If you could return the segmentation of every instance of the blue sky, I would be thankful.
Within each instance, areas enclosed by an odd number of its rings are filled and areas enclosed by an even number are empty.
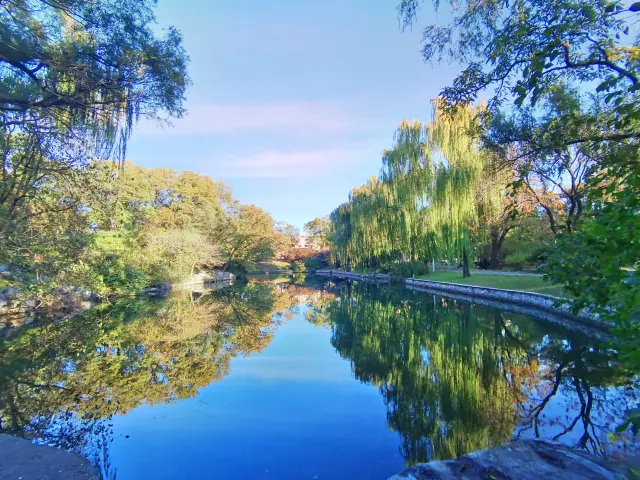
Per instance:
[[[148,167],[160,166],[198,172],[229,183],[240,202],[257,204],[278,219],[300,226],[314,217],[326,215],[339,204],[347,200],[350,189],[379,172],[381,151],[392,144],[395,128],[403,118],[429,119],[430,102],[460,69],[454,65],[427,65],[420,56],[420,28],[404,32],[399,29],[395,0],[325,0],[320,2],[285,0],[159,0],[157,15],[160,26],[174,25],[181,30],[191,59],[189,70],[193,84],[187,95],[187,115],[166,129],[147,124],[137,125],[128,148],[128,159]],[[429,8],[422,10],[421,25],[431,21]]]

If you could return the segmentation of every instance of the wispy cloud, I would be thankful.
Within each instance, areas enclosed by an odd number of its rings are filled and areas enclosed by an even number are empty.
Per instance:
[[[291,152],[268,151],[248,156],[242,156],[216,163],[217,174],[225,178],[309,178],[329,175],[339,170],[362,164],[366,161],[376,161],[377,153],[373,148],[363,148],[354,146],[342,148]]]
[[[343,133],[350,131],[357,125],[356,119],[338,103],[326,102],[287,102],[278,104],[233,105],[227,104],[203,104],[190,106],[184,118],[171,121],[173,125],[160,127],[149,122],[141,122],[136,131],[136,135],[185,135],[224,134],[246,132],[289,132],[292,136],[306,133],[311,135]]]

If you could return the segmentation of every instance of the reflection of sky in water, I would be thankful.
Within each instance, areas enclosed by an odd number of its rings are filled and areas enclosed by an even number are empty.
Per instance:
[[[271,344],[263,352],[232,361],[231,375],[202,389],[197,397],[169,405],[141,406],[125,416],[114,419],[114,441],[110,450],[110,460],[117,469],[117,479],[150,478],[243,478],[287,479],[384,478],[403,468],[404,462],[398,451],[398,435],[387,428],[385,406],[376,388],[353,380],[350,364],[339,357],[330,344],[331,330],[317,327],[304,321],[304,309],[295,319],[282,325]]]

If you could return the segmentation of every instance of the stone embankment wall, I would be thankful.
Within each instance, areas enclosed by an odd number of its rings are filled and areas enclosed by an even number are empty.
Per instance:
[[[178,290],[185,290],[197,293],[202,293],[208,290],[215,290],[227,287],[234,283],[235,279],[235,275],[229,272],[218,270],[212,270],[205,272],[200,272],[180,282],[172,284],[166,284],[149,287],[142,292],[143,295],[158,297],[167,296],[171,291]]]
[[[500,447],[474,452],[456,460],[436,461],[411,467],[393,476],[388,480],[452,480],[456,479],[479,480],[493,479],[508,480],[514,479],[523,480],[557,479],[570,480],[598,480],[602,479],[613,480],[634,478],[631,466],[621,460],[591,455],[585,451],[576,450],[563,445],[532,440],[510,442]]]
[[[172,285],[176,288],[187,288],[193,286],[203,285],[215,287],[219,286],[222,287],[231,285],[235,280],[235,275],[229,272],[218,270],[211,270],[213,271],[201,272],[193,275],[182,282]]]
[[[575,315],[571,312],[570,304],[567,300],[562,298],[534,293],[444,282],[408,278],[403,281],[407,288],[450,297],[532,316],[598,337],[606,337],[607,326],[595,317],[586,312]],[[390,282],[390,275],[372,274],[363,274],[338,270],[322,270],[315,272],[319,275],[378,282]]]
[[[406,288],[410,290],[418,291],[446,297],[515,313],[529,316],[576,331],[578,331],[593,338],[597,338],[603,341],[608,340],[610,337],[607,326],[594,319],[583,319],[569,315],[565,311],[560,314],[553,310],[529,305],[525,305],[480,297],[448,292],[423,286],[416,286],[407,284]]]
[[[348,272],[337,269],[338,270],[330,270],[327,269],[323,270],[317,270],[315,273],[322,276],[332,276],[341,278],[345,278],[361,280],[373,281],[382,283],[386,283],[390,282],[390,275],[386,274],[365,274],[354,272]]]
[[[584,322],[595,327],[602,326],[601,322],[595,317],[586,312],[575,315],[571,312],[570,302],[563,298],[529,292],[493,288],[418,279],[405,279],[405,284],[414,288],[462,295],[471,298],[479,297],[500,302],[532,307]]]

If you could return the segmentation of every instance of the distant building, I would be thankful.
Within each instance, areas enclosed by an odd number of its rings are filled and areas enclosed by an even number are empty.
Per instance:
[[[297,239],[296,248],[308,248],[309,244],[309,236],[304,234],[299,234],[301,235],[297,235]]]

